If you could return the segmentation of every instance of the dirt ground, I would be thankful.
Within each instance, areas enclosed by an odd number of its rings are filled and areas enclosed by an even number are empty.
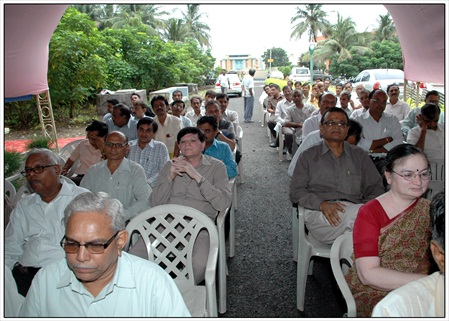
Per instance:
[[[4,141],[16,140],[20,140],[31,139],[42,136],[42,132],[40,129],[36,130],[28,129],[30,130],[16,130],[10,129],[9,133],[4,135]],[[81,136],[85,135],[85,126],[59,126],[56,124],[58,138],[67,138]]]

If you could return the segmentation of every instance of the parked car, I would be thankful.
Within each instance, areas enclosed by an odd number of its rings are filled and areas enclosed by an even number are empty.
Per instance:
[[[301,83],[308,82],[310,83],[310,72],[309,68],[305,67],[293,67],[290,74],[289,79],[295,83],[296,81],[300,81]]]
[[[270,76],[270,78],[280,79],[283,80],[284,78],[284,76],[282,72],[277,70],[272,70]]]
[[[404,84],[404,71],[397,69],[369,69],[361,72],[357,75],[354,81],[354,88],[359,84],[363,84],[365,88],[369,90],[378,89],[387,90],[388,85],[393,84],[397,84],[401,89]]]
[[[242,96],[242,90],[241,86],[242,84],[237,74],[236,73],[232,73],[232,74],[227,73],[228,78],[230,82],[230,85],[231,89],[228,88],[228,95],[236,95],[240,97]],[[220,93],[221,91],[220,84],[218,81],[218,77],[215,82],[215,92]]]

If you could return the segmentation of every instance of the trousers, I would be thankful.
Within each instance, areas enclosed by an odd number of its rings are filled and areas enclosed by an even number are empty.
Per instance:
[[[248,121],[252,120],[254,105],[254,96],[249,96],[251,97],[244,97],[244,121]]]

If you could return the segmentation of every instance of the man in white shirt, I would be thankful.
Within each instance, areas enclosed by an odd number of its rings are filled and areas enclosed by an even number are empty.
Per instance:
[[[251,68],[250,70],[249,68],[248,74],[243,78],[242,85],[244,100],[244,122],[247,123],[253,123],[252,117],[253,113],[254,105],[254,80],[253,78],[255,74],[255,69]]]
[[[194,96],[190,98],[190,103],[193,110],[189,111],[184,115],[191,120],[194,125],[197,123],[198,119],[205,115],[205,109],[201,107],[202,103],[202,98],[198,96]]]
[[[75,317],[79,318],[90,317],[129,317],[189,317],[190,314],[178,289],[172,278],[155,263],[133,256],[123,251],[129,236],[125,228],[125,217],[123,207],[119,201],[102,192],[94,193],[87,192],[76,197],[67,207],[64,212],[65,234],[60,243],[66,257],[42,269],[37,275],[19,313],[19,317]]]
[[[222,113],[222,119],[232,123],[234,127],[234,133],[235,131],[237,138],[239,134],[239,123],[238,114],[236,111],[230,110],[228,108],[229,100],[229,96],[226,94],[219,93],[216,95],[216,99],[220,105],[221,115]]]
[[[348,115],[348,117],[350,117],[353,111],[352,107],[350,105],[351,97],[351,93],[348,91],[344,91],[340,93],[339,101],[340,105],[340,109],[341,107]]]
[[[227,94],[228,88],[231,89],[230,84],[230,82],[228,77],[226,74],[226,69],[222,69],[222,73],[219,75],[218,80],[219,85],[220,83],[221,92]]]
[[[61,167],[55,154],[47,149],[33,149],[29,153],[25,162],[25,169],[22,173],[30,186],[35,193],[24,197],[20,200],[11,214],[10,219],[5,231],[5,241],[4,254],[5,264],[12,272],[20,294],[26,296],[34,276],[40,268],[58,260],[64,257],[64,253],[58,244],[65,232],[65,228],[62,222],[64,209],[67,205],[76,195],[86,192],[86,189],[68,183],[60,179]]]
[[[399,317],[403,318],[422,317],[428,318],[437,317],[441,318],[445,316],[445,280],[444,276],[445,244],[445,195],[443,191],[433,196],[430,207],[431,227],[432,238],[430,246],[433,257],[440,270],[428,276],[404,285],[391,292],[376,305],[373,310],[372,317]]]
[[[444,159],[444,148],[445,150],[444,141],[444,124],[438,123],[440,113],[440,109],[436,104],[429,103],[420,108],[420,113],[417,117],[418,125],[413,128],[408,132],[407,143],[415,145],[425,152],[429,161]]]
[[[354,118],[368,111],[369,107],[369,99],[370,91],[366,89],[362,89],[359,94],[359,98],[358,98],[361,105],[361,107],[357,109],[353,109],[353,113],[352,111],[350,118]]]
[[[322,116],[326,110],[332,107],[336,107],[336,100],[337,100],[335,95],[331,93],[324,93],[318,97],[319,111],[316,115],[313,115],[306,120],[305,121],[302,128],[302,136],[303,138],[311,132],[320,128],[320,122]]]
[[[388,113],[395,115],[398,119],[400,121],[401,121],[406,117],[410,110],[410,107],[406,102],[399,100],[399,95],[400,91],[399,86],[395,84],[392,84],[387,87],[387,95],[388,93],[389,100],[385,109],[385,112]]]
[[[153,97],[150,103],[154,112],[157,116],[153,119],[158,125],[158,130],[154,138],[155,140],[163,142],[166,146],[169,152],[171,158],[179,153],[176,144],[176,138],[177,134],[183,127],[181,119],[172,115],[168,114],[167,107],[169,104],[167,100],[163,95],[159,95]]]

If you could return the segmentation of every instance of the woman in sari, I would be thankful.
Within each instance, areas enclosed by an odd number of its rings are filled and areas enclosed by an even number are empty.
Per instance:
[[[390,150],[386,157],[385,176],[390,187],[389,191],[370,201],[360,208],[354,224],[353,235],[355,263],[348,273],[346,278],[357,305],[357,317],[369,317],[375,305],[390,291],[410,282],[424,277],[428,274],[430,265],[429,257],[430,227],[429,201],[421,197],[426,191],[431,174],[426,156],[421,150],[411,144],[401,144]]]

